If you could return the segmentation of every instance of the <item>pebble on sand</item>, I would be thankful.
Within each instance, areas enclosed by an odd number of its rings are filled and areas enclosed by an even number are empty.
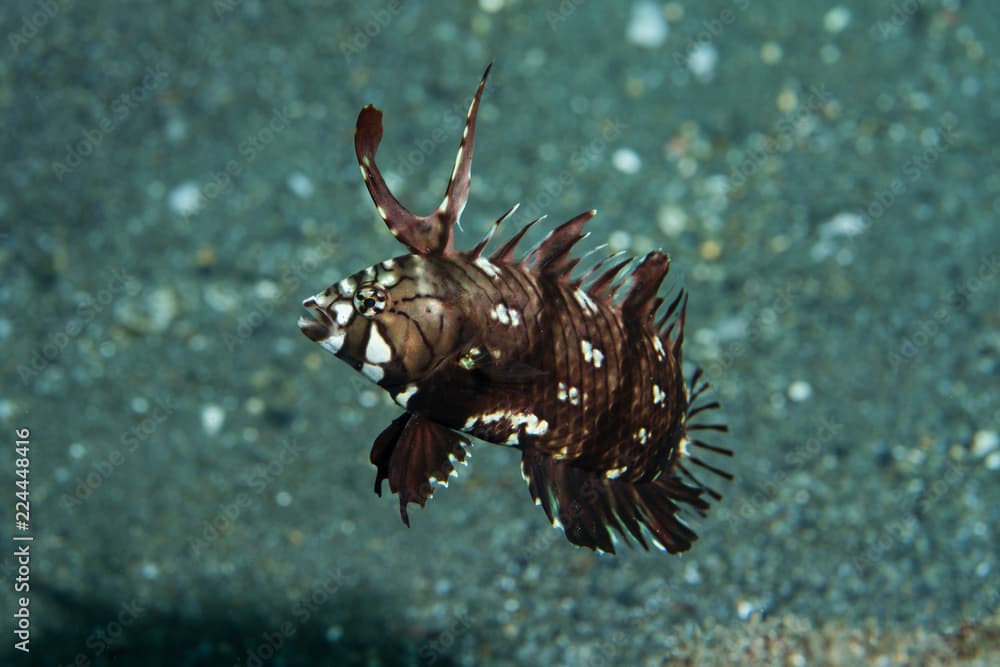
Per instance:
[[[631,43],[644,48],[657,48],[665,42],[668,32],[668,25],[662,11],[656,3],[643,0],[633,5],[626,33],[627,40]]]

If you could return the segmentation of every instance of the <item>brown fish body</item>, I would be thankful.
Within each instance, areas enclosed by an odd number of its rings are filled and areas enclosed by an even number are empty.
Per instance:
[[[701,513],[709,507],[705,495],[718,499],[720,495],[696,479],[686,466],[694,463],[728,479],[729,475],[692,455],[691,446],[730,456],[731,452],[688,435],[697,429],[726,430],[722,424],[691,424],[690,418],[719,404],[693,405],[708,386],[696,371],[689,388],[680,368],[686,298],[681,292],[658,317],[663,300],[656,293],[670,266],[666,254],[655,250],[629,269],[630,260],[576,277],[572,250],[595,211],[587,211],[558,227],[524,257],[515,257],[516,246],[532,222],[490,255],[483,253],[494,231],[517,207],[502,215],[484,240],[468,252],[454,250],[452,231],[467,200],[476,114],[486,74],[469,109],[466,129],[443,203],[432,215],[416,217],[394,199],[374,162],[381,137],[381,113],[369,106],[359,116],[355,143],[362,174],[382,219],[411,253],[366,268],[305,301],[317,319],[300,319],[300,329],[309,337],[384,388],[406,411],[377,437],[371,452],[379,495],[383,479],[399,497],[402,519],[408,524],[407,503],[425,504],[436,484],[444,485],[468,455],[469,436],[520,450],[522,471],[534,500],[573,543],[613,553],[616,535],[676,552],[688,549],[697,536],[680,516],[680,503]]]
[[[437,260],[447,264],[448,284],[461,286],[461,292],[449,298],[460,307],[467,328],[461,343],[400,407],[494,444],[529,446],[558,460],[572,460],[575,465],[632,479],[651,478],[661,469],[660,461],[672,456],[687,410],[686,388],[679,364],[647,322],[625,320],[615,307],[559,280],[539,278],[522,266],[476,262],[466,256]],[[629,450],[630,466],[622,462],[623,448]],[[607,443],[632,443],[615,449]]]

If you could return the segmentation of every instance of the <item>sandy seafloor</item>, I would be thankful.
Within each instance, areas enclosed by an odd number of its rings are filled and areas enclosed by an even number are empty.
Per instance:
[[[188,2],[4,2],[0,56],[0,299],[3,561],[2,665],[323,665],[1000,664],[1000,289],[1000,9],[983,1],[809,2],[746,0],[625,4],[496,0],[465,3]],[[387,114],[380,160],[402,201],[421,213],[439,202],[462,128],[460,118],[486,63],[496,60],[480,116],[472,194],[457,245],[471,248],[494,218],[517,200],[523,208],[506,233],[543,211],[554,224],[592,206],[600,209],[588,241],[638,253],[664,246],[674,259],[670,284],[691,290],[685,361],[705,366],[732,432],[723,441],[738,451],[723,503],[697,524],[701,540],[683,557],[629,550],[605,558],[571,546],[530,501],[513,451],[478,444],[470,468],[403,527],[395,498],[373,496],[370,442],[398,412],[368,382],[300,336],[300,301],[345,275],[402,251],[375,215],[355,164],[351,135],[358,109],[372,101]],[[30,657],[14,649],[14,533],[31,535]],[[30,427],[30,528],[15,530],[15,428]]]

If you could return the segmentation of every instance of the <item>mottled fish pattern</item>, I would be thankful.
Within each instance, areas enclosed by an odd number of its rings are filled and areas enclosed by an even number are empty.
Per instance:
[[[383,221],[410,253],[370,266],[303,301],[315,316],[298,321],[303,333],[387,391],[405,412],[376,437],[370,456],[377,470],[374,490],[380,495],[384,480],[399,498],[401,518],[409,526],[408,503],[423,506],[438,484],[444,486],[469,455],[470,437],[520,450],[522,472],[533,500],[573,543],[613,554],[618,537],[671,552],[686,551],[697,537],[681,515],[682,505],[702,515],[719,494],[692,474],[692,464],[729,479],[730,475],[700,458],[698,449],[731,456],[731,452],[695,437],[700,430],[726,431],[724,424],[692,422],[697,414],[720,407],[715,401],[694,406],[708,387],[697,370],[686,384],[681,366],[686,297],[682,291],[668,304],[657,293],[670,265],[666,254],[654,250],[638,261],[612,256],[576,276],[577,258],[571,252],[595,211],[583,212],[555,229],[533,249],[521,255],[515,248],[533,221],[488,255],[486,249],[496,229],[517,207],[502,214],[479,245],[467,251],[455,251],[453,233],[468,198],[477,112],[489,70],[488,66],[470,105],[457,157],[442,204],[428,216],[415,216],[394,198],[374,161],[382,136],[381,112],[368,104],[357,119],[355,148],[363,179]]]

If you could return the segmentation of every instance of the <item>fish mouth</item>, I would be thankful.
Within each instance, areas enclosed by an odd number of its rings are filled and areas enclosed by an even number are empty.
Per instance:
[[[315,317],[309,317],[301,316],[298,321],[299,328],[306,337],[315,342],[320,342],[328,339],[331,335],[331,329],[333,322],[329,315],[320,307],[314,298],[310,297],[304,301],[302,305],[313,310]]]

